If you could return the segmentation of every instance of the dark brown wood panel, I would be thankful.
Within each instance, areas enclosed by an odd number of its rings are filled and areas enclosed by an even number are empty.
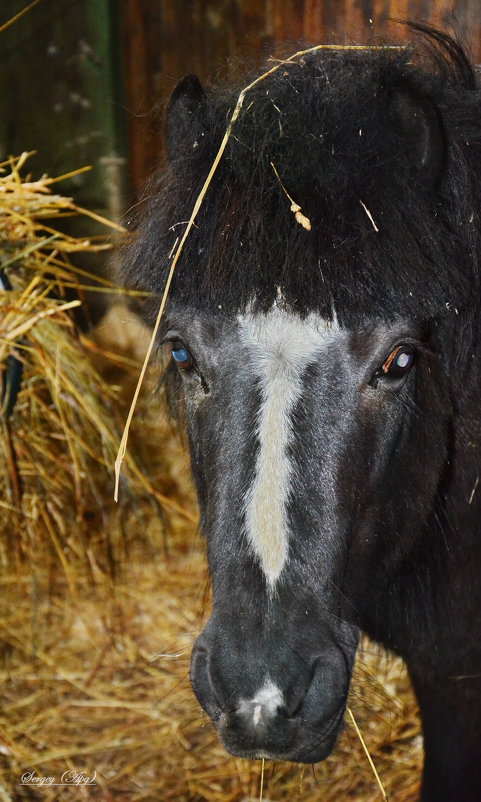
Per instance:
[[[162,152],[162,117],[163,105],[177,82],[183,75],[194,71],[203,82],[215,81],[243,70],[246,63],[255,66],[268,56],[291,49],[300,41],[311,43],[334,41],[343,43],[405,40],[409,35],[407,29],[395,21],[408,19],[430,23],[458,33],[470,48],[474,58],[481,62],[481,0],[124,0],[124,46],[129,116],[131,179],[136,193],[158,162]]]

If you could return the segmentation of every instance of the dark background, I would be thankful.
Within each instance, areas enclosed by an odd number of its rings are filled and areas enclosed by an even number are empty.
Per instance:
[[[235,74],[242,64],[257,64],[281,48],[296,50],[296,43],[397,41],[405,39],[408,31],[391,20],[413,20],[431,23],[458,33],[468,45],[475,60],[481,61],[481,1],[473,0],[42,0],[18,21],[2,32],[1,26],[28,5],[28,0],[1,0],[0,13],[0,160],[29,149],[38,151],[29,163],[33,174],[45,172],[55,176],[90,163],[94,170],[60,185],[60,192],[75,195],[78,202],[117,218],[137,199],[141,186],[158,161],[162,151],[162,110],[176,82],[187,72],[196,72],[203,82]]]

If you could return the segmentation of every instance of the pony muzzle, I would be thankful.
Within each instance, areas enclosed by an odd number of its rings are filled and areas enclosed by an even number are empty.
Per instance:
[[[297,687],[285,691],[267,675],[260,678],[255,692],[250,694],[240,693],[235,689],[227,694],[214,686],[210,669],[210,653],[204,644],[200,643],[194,647],[191,668],[191,678],[192,686],[200,704],[213,722],[219,737],[226,750],[236,756],[249,759],[261,759],[284,760],[303,763],[315,763],[327,757],[333,748],[342,723],[350,677],[344,659],[339,659],[329,651],[327,655],[318,657],[313,661],[310,672]]]

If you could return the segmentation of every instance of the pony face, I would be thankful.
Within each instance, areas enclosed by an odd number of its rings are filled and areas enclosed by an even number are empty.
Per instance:
[[[204,90],[192,75],[174,90],[167,116],[168,164],[153,184],[122,274],[125,284],[151,293],[144,318],[155,321],[159,298],[169,277],[170,296],[162,337],[172,356],[171,376],[184,407],[213,585],[213,613],[193,652],[191,676],[193,687],[228,750],[238,755],[314,762],[329,754],[341,723],[360,629],[405,657],[420,704],[426,749],[423,800],[444,800],[481,798],[478,733],[481,726],[479,695],[480,634],[479,457],[479,315],[481,248],[481,96],[474,71],[460,45],[444,33],[416,27],[424,42],[413,48],[317,48],[278,63],[249,84],[240,107],[238,86]],[[171,257],[182,237],[182,253],[174,274]],[[195,224],[181,237],[194,208]]]
[[[433,331],[419,323],[366,321],[354,331],[314,314],[302,317],[288,309],[280,300],[266,313],[245,312],[232,317],[206,314],[192,316],[190,309],[172,306],[163,340],[172,352],[172,368],[184,399],[191,453],[213,583],[214,599],[212,615],[193,652],[191,680],[199,701],[211,717],[226,748],[238,756],[316,762],[330,753],[342,719],[360,626],[375,620],[379,602],[390,580],[423,532],[444,465],[450,404],[442,360]]]

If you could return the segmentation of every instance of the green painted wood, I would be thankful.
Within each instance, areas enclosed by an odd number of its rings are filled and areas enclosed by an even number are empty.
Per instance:
[[[93,208],[119,212],[121,187],[125,170],[126,130],[122,83],[118,11],[120,6],[116,0],[44,0],[0,35],[0,158],[27,150],[37,150],[29,165],[35,175],[42,172],[57,175],[85,165],[93,165],[93,171],[61,184],[61,192],[74,194],[78,202]],[[28,0],[3,0],[0,4],[0,25],[28,4]]]

